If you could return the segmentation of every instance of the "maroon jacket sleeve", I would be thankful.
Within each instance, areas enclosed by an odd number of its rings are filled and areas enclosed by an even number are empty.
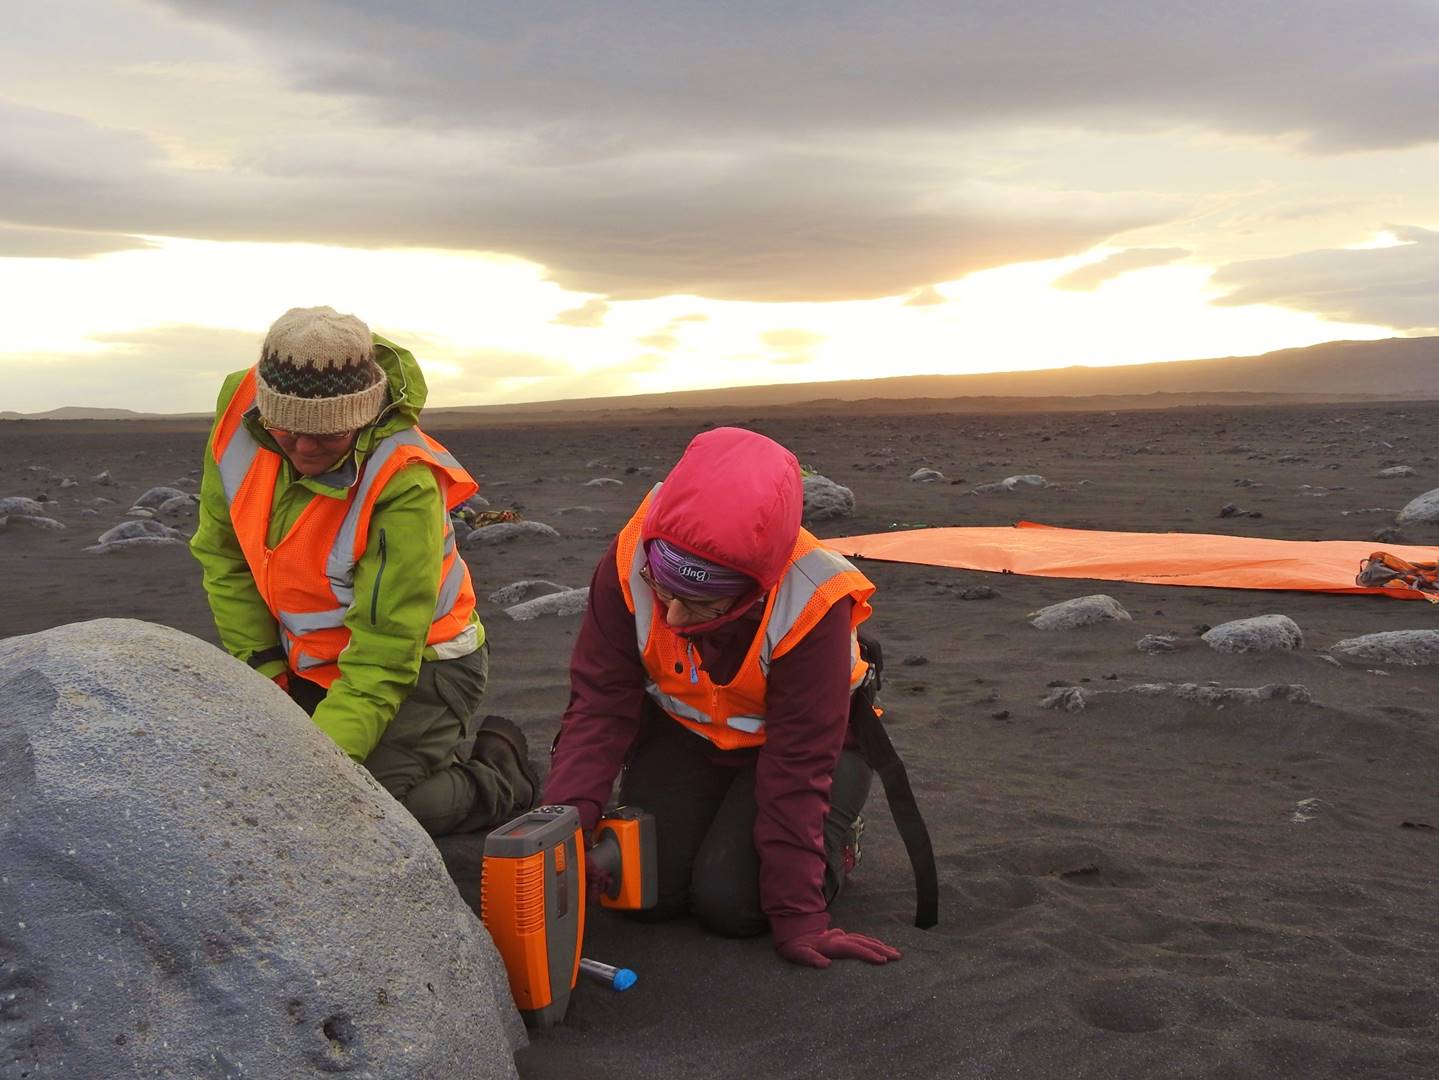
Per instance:
[[[587,609],[575,644],[570,665],[571,698],[562,721],[558,745],[543,790],[543,802],[576,805],[585,831],[594,830],[638,728],[646,688],[634,625],[634,618],[625,604],[616,569],[617,540],[600,560],[592,578]]]
[[[832,779],[847,733],[850,697],[852,599],[844,598],[834,605],[796,647],[772,664],[767,692],[765,723],[766,740],[758,755],[755,786],[757,812],[753,836],[760,863],[760,906],[769,919],[775,946],[830,926],[822,889],[825,868],[823,826],[829,810]]]

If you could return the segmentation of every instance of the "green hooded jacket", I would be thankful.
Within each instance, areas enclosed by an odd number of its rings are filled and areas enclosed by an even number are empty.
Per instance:
[[[395,474],[379,494],[369,526],[367,546],[355,569],[354,601],[344,620],[352,638],[338,660],[341,674],[315,712],[313,721],[356,761],[363,761],[372,751],[402,702],[415,687],[422,659],[440,659],[435,649],[425,645],[439,593],[446,511],[434,473],[423,463],[412,463]],[[242,662],[279,645],[279,627],[257,590],[233,526],[213,448],[213,426],[203,465],[198,526],[189,546],[203,570],[203,582],[223,647]],[[390,402],[375,421],[359,433],[354,451],[330,472],[314,479],[297,474],[251,408],[243,420],[248,432],[262,446],[280,454],[282,462],[272,501],[266,546],[277,546],[313,498],[346,499],[374,445],[387,436],[415,426],[428,393],[423,375],[412,353],[375,334],[375,359],[389,378]],[[471,616],[471,630],[444,649],[446,659],[480,648],[486,637],[477,614]],[[216,427],[246,373],[242,371],[227,376],[217,402]],[[273,679],[287,668],[283,659],[254,665],[260,673]]]

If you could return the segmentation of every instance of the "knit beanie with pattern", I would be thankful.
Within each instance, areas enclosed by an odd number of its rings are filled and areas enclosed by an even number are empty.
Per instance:
[[[296,433],[319,435],[339,433],[365,427],[377,417],[388,401],[388,384],[385,374],[374,359],[374,347],[369,327],[353,315],[343,315],[328,307],[290,309],[273,324],[265,338],[256,377],[256,402],[264,424]]]

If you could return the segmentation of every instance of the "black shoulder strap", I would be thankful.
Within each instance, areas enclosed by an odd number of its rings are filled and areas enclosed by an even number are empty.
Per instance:
[[[877,643],[867,638],[860,638],[861,655],[872,663],[864,681],[853,695],[850,722],[863,756],[880,778],[896,826],[911,862],[916,884],[916,926],[923,930],[938,923],[938,874],[930,837],[911,788],[906,770],[885,729],[874,701],[880,679],[881,655]]]

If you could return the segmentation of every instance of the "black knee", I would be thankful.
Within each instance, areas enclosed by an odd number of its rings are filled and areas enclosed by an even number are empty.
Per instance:
[[[757,877],[753,865],[735,866],[730,860],[708,860],[701,858],[696,863],[692,880],[691,905],[694,914],[709,931],[725,937],[740,938],[757,936],[768,931],[768,921],[760,910]]]

